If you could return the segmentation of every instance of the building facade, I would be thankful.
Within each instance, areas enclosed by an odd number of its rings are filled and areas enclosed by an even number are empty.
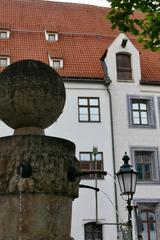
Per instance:
[[[73,203],[71,236],[76,240],[108,240],[114,240],[123,237],[121,225],[115,225],[127,222],[126,202],[121,197],[115,174],[123,163],[121,159],[126,151],[130,157],[132,164],[138,172],[138,179],[136,192],[133,203],[134,207],[133,215],[134,223],[133,239],[138,239],[138,234],[147,240],[160,240],[160,190],[159,161],[160,142],[159,138],[160,130],[160,69],[159,54],[146,50],[138,43],[132,35],[113,31],[110,24],[105,17],[109,9],[100,7],[78,4],[49,2],[41,0],[0,0],[0,71],[12,63],[24,59],[32,59],[39,60],[48,64],[55,69],[63,80],[66,88],[66,104],[62,114],[55,124],[45,130],[46,135],[69,139],[76,144],[76,155],[80,162],[83,171],[99,169],[107,171],[107,176],[97,175],[97,181],[93,174],[82,177],[81,184],[99,188],[99,193],[91,189],[79,188],[79,197]],[[9,128],[1,120],[0,127],[0,136],[12,135],[13,130]],[[97,154],[93,155],[93,147],[98,149]]]

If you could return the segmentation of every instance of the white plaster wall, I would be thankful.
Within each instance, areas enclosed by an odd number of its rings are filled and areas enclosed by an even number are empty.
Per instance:
[[[98,186],[100,190],[98,194],[98,216],[101,223],[111,222],[114,223],[116,222],[115,213],[114,190],[114,181],[110,174],[113,175],[112,149],[111,140],[110,118],[109,101],[108,94],[105,87],[103,85],[91,84],[81,84],[78,83],[74,84],[66,84],[66,104],[63,113],[54,126],[49,127],[46,131],[47,136],[48,135],[66,138],[72,141],[76,144],[76,154],[78,159],[80,151],[92,151],[93,146],[98,146],[99,151],[103,152],[104,165],[104,169],[109,173],[104,180],[98,180]],[[80,189],[79,194],[79,198],[73,201],[73,205],[72,224],[72,236],[77,240],[84,240],[84,224],[91,221],[95,221],[95,193],[93,190],[85,189]],[[82,123],[78,122],[78,97],[100,97],[100,101],[101,123]],[[103,226],[103,234],[104,240],[111,239],[115,240],[117,236],[116,235],[116,226]],[[82,180],[80,184],[87,184],[85,185],[95,186],[95,180]]]
[[[129,39],[126,47],[122,49],[121,44],[122,39],[126,37],[122,32],[114,41],[109,48],[105,60],[107,67],[109,76],[112,82],[110,86],[111,96],[112,94],[113,115],[114,135],[115,147],[116,169],[117,172],[123,163],[122,158],[126,151],[131,157],[131,147],[158,147],[158,161],[160,166],[159,158],[160,154],[160,112],[158,104],[158,97],[160,97],[160,86],[150,86],[140,85],[139,81],[141,80],[140,58],[137,50]],[[154,101],[154,106],[156,122],[156,128],[133,128],[129,127],[128,106],[127,99],[127,95],[147,96],[153,97]],[[127,52],[131,54],[132,65],[133,81],[117,81],[116,64],[116,52]],[[136,194],[134,195],[134,199],[140,200],[141,199],[149,202],[155,200],[160,199],[160,183],[147,184],[143,184],[137,184]],[[121,198],[119,188],[118,191],[118,197],[119,213],[127,222],[126,202]],[[134,236],[136,240],[136,235],[134,235]],[[160,172],[158,168],[158,173]]]
[[[0,121],[0,137],[5,137],[6,136],[13,135],[13,129],[12,129],[6,125],[3,121]]]
[[[114,131],[115,147],[116,171],[118,171],[120,167],[123,163],[122,158],[126,151],[131,157],[131,147],[158,147],[158,156],[160,156],[160,127],[159,123],[160,119],[159,120],[160,113],[158,107],[158,97],[160,97],[160,87],[154,87],[150,88],[146,86],[140,87],[133,83],[118,83],[113,84],[110,88],[112,94],[113,110]],[[150,96],[154,96],[154,102],[156,122],[156,128],[149,128],[151,129],[143,128],[129,128],[128,110],[127,99],[126,95]],[[150,201],[154,199],[160,199],[160,184],[158,183],[152,184],[137,184],[136,193],[134,196],[134,199],[144,199]],[[119,210],[121,217],[125,214],[127,220],[127,211],[125,210],[126,204],[122,199],[119,192],[118,194],[119,200],[118,199],[119,205]],[[158,168],[158,173],[160,172]],[[160,167],[160,161],[159,164]]]
[[[117,81],[116,59],[116,54],[121,52],[125,53],[129,53],[131,56],[132,75],[133,81],[137,84],[139,84],[139,80],[141,80],[141,75],[140,62],[140,58],[138,50],[135,48],[131,41],[124,33],[120,33],[117,37],[112,43],[109,47],[107,51],[107,55],[104,61],[105,61],[106,65],[108,69],[108,74],[113,83]],[[128,39],[126,47],[124,49],[121,45],[123,39]]]

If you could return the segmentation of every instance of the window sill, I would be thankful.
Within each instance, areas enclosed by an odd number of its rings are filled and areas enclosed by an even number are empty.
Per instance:
[[[157,179],[158,180],[146,181],[138,181],[137,179],[137,184],[139,185],[143,185],[144,183],[144,185],[148,184],[151,185],[156,184],[160,184],[159,180]]]
[[[79,123],[100,123],[102,121],[80,121],[79,119]]]
[[[131,128],[135,128],[148,129],[146,128],[151,129],[156,128],[156,125],[152,124],[154,125],[140,125],[136,124],[138,125],[134,124],[136,125],[132,124],[128,126]]]
[[[94,180],[95,182],[95,178],[85,178],[81,177],[81,180],[88,180],[86,181],[90,180]],[[97,178],[98,182],[100,180],[105,180],[105,178],[103,177],[101,178]]]
[[[123,82],[128,83],[132,83],[136,82],[132,79],[125,80],[121,80],[117,79],[117,82],[121,82],[125,83]]]

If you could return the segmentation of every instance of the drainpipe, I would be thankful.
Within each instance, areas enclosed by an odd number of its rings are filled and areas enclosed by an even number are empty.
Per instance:
[[[111,81],[108,75],[107,67],[104,61],[102,59],[101,61],[102,67],[105,74],[104,81],[105,81],[104,84],[106,87],[106,89],[108,93],[109,97],[110,113],[111,130],[111,134],[112,148],[113,163],[114,179],[114,189],[115,201],[116,217],[116,223],[119,223],[118,212],[118,207],[117,192],[116,177],[115,172],[116,174],[115,156],[114,133],[113,122],[113,118],[112,101],[112,97],[109,87],[111,83]],[[117,224],[117,226],[117,238],[118,240],[118,235],[119,229]]]

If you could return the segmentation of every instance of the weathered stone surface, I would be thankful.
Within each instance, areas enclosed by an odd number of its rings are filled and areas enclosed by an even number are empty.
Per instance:
[[[62,139],[37,135],[25,135],[23,136],[17,135],[1,138],[0,139],[0,213],[0,240],[66,240],[70,240],[72,199],[78,196],[78,189],[79,179],[74,182],[69,182],[67,178],[68,167],[73,166],[77,169],[80,167],[78,161],[75,157],[75,146],[72,142]],[[21,178],[18,173],[17,168],[24,161],[29,163],[32,168],[32,175],[27,178]]]
[[[14,63],[6,68],[0,75],[0,119],[4,121],[6,124],[15,129],[25,127],[38,127],[43,129],[54,123],[62,112],[65,102],[65,90],[64,85],[62,81],[54,69],[47,65],[39,61],[29,60],[23,60],[18,62]]]
[[[20,213],[19,208],[19,195],[12,194],[8,194],[4,196],[0,195],[0,210],[1,214],[0,221],[0,240],[16,240],[20,239],[27,240],[70,240],[71,209],[72,205],[72,201],[70,198],[62,196],[57,196],[50,194],[22,194],[21,203],[22,207]]]
[[[73,167],[79,171],[79,163],[75,156],[75,145],[70,141],[63,139],[43,136],[45,128],[54,122],[59,116],[63,109],[65,101],[65,90],[64,85],[55,71],[47,65],[37,61],[29,60],[24,60],[13,64],[6,68],[0,75],[0,118],[11,127],[15,129],[14,136],[0,138],[0,235],[0,240],[71,240],[70,236],[71,220],[72,200],[78,196],[79,178],[72,182],[67,179],[68,168]]]
[[[17,172],[17,167],[24,161],[30,163],[32,170],[32,176],[29,178],[25,178],[21,180],[21,185],[22,191],[27,193],[31,192],[38,193],[49,193],[60,194],[64,196],[69,196],[73,198],[78,197],[78,185],[79,179],[74,182],[68,182],[67,176],[68,168],[72,166],[79,170],[79,163],[75,156],[75,145],[71,142],[67,140],[57,138],[42,136],[36,136],[28,135],[22,136],[18,135],[16,136],[12,136],[1,138],[0,139],[0,194],[9,193],[18,193],[19,191],[20,178]]]
[[[43,129],[39,127],[20,127],[22,128],[18,128],[14,130],[14,135],[45,135],[44,133],[44,129]]]

